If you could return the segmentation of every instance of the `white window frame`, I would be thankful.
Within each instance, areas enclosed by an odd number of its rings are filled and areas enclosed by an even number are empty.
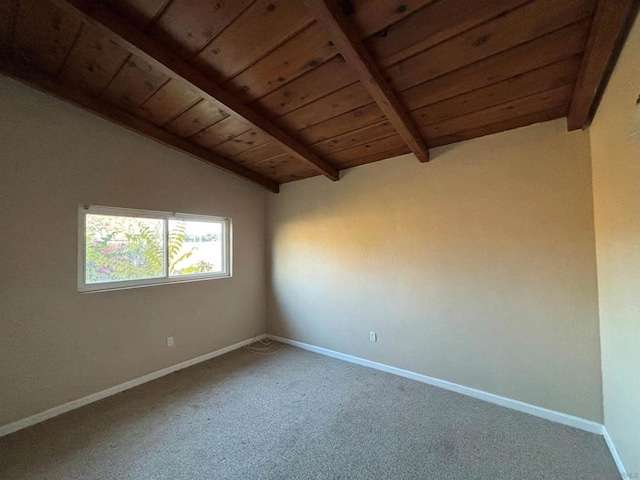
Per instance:
[[[79,205],[78,213],[78,292],[87,293],[127,289],[151,286],[190,282],[232,277],[232,223],[230,217],[223,217],[181,213],[89,205]],[[86,283],[86,214],[148,218],[164,220],[164,271],[162,277],[121,281],[94,283]],[[169,276],[168,239],[168,230],[169,220],[188,220],[217,222],[222,224],[222,272],[192,274],[180,276]]]

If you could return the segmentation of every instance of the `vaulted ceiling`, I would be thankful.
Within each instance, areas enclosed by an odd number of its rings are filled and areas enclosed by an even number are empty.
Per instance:
[[[279,184],[318,175],[337,181],[340,170],[411,152],[421,161],[428,161],[430,148],[566,116],[569,130],[584,128],[590,122],[620,45],[638,9],[639,0],[132,0],[0,0],[0,72],[277,193]]]

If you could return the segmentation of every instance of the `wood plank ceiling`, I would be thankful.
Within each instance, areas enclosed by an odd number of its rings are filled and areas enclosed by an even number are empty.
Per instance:
[[[339,171],[412,151],[425,162],[430,148],[566,116],[570,130],[584,128],[589,123],[621,43],[638,10],[639,0],[121,0],[0,0],[0,71],[180,151],[276,192],[280,184],[318,175],[339,180]]]

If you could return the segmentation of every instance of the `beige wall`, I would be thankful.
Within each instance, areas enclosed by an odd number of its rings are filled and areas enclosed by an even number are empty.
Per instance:
[[[593,168],[594,200],[601,329],[605,424],[629,473],[640,474],[640,139],[631,142],[627,137],[632,130],[636,100],[640,94],[640,20],[637,20],[620,58],[590,130]]]
[[[42,94],[0,77],[0,216],[2,223],[0,250],[0,426],[7,423],[226,346],[264,332],[264,219],[265,193],[258,188]],[[77,249],[77,207],[84,203],[227,216],[234,218],[234,278],[90,294],[76,293]],[[166,348],[166,336],[175,336],[175,348]]]
[[[566,133],[565,121],[555,121],[437,149],[430,164],[420,164],[412,154],[347,171],[337,184],[319,177],[283,186],[281,194],[268,197],[268,217],[271,257],[267,332],[399,367],[591,420],[602,421],[602,411],[597,294],[589,139],[587,132]],[[369,343],[369,330],[378,331],[379,343]]]

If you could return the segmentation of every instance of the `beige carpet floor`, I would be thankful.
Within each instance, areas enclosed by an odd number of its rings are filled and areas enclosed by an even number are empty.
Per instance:
[[[109,398],[0,439],[0,480],[56,479],[67,480],[152,479],[297,479],[570,480],[612,480],[620,477],[601,437],[420,383],[286,346],[277,355],[263,356],[239,350]]]

